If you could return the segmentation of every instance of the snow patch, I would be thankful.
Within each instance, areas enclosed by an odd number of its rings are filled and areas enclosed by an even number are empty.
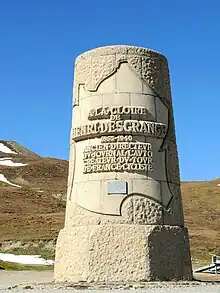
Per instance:
[[[13,151],[2,143],[0,143],[0,150],[1,152],[6,153],[17,154],[17,153]]]
[[[0,160],[0,165],[2,165],[14,167],[26,166],[27,164],[20,163],[16,163],[11,160],[10,160],[7,158],[4,159],[4,158]]]
[[[33,265],[53,265],[54,263],[54,261],[52,260],[46,260],[40,257],[40,255],[18,255],[10,254],[0,253],[0,260],[5,261],[22,264]]]
[[[38,192],[43,193],[45,191],[43,191],[39,188],[35,188],[35,191]]]
[[[11,161],[12,157],[2,157],[4,158],[0,158],[0,161],[5,160],[9,160],[10,159]]]
[[[14,184],[7,180],[5,176],[2,174],[0,174],[0,181],[1,181],[10,185],[21,188],[21,186],[19,185]]]

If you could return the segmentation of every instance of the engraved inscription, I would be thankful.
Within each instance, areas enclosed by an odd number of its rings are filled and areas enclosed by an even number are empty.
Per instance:
[[[141,115],[144,120],[147,120],[148,116],[152,117],[151,116],[153,115],[149,115],[148,109],[144,107],[140,107],[122,106],[113,106],[115,107],[111,107],[99,108],[90,110],[88,118],[89,120],[104,119],[108,119],[117,120],[119,120],[115,118],[121,118],[121,114],[123,116],[129,115],[133,116],[138,115],[140,116]]]
[[[102,107],[90,110],[88,114],[88,119],[92,121],[85,125],[80,125],[72,130],[73,140],[78,141],[89,138],[100,137],[100,144],[86,146],[83,154],[84,174],[88,173],[109,172],[116,171],[114,172],[153,171],[153,154],[152,145],[149,143],[133,142],[133,135],[137,135],[149,137],[164,138],[167,132],[167,126],[163,123],[152,121],[147,108],[145,107],[117,106],[111,107]],[[141,120],[134,120],[134,117]],[[104,121],[100,119],[105,119]]]
[[[124,133],[144,136],[142,135],[150,136],[158,138],[164,138],[166,135],[167,129],[166,125],[162,123],[149,121],[127,120],[109,120],[107,121],[99,121],[92,123],[73,128],[72,132],[74,141],[77,141],[91,137],[99,137],[103,135],[116,134]],[[110,118],[113,119],[113,117]]]
[[[149,113],[147,108],[143,107],[119,106],[112,107],[103,107],[90,110],[88,114],[88,120],[92,120],[90,123],[76,127],[72,129],[72,138],[74,141],[78,141],[86,139],[90,137],[100,137],[104,135],[125,134],[135,135],[148,136],[159,138],[165,138],[167,131],[167,127],[164,123],[156,122],[154,117]],[[105,121],[100,120],[105,118]]]
[[[113,171],[153,171],[153,156],[152,145],[149,143],[123,142],[121,143],[109,143],[93,145],[87,146],[84,150],[84,157],[83,161],[84,163],[84,173],[110,172]]]
[[[126,136],[121,135],[119,136],[102,136],[101,138],[101,142],[103,143],[118,142],[131,142],[132,140],[132,135],[124,135]]]

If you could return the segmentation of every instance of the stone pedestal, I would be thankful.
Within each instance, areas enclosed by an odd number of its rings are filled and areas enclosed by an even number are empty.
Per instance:
[[[54,280],[75,283],[80,281],[87,282],[128,282],[156,280],[190,280],[192,276],[188,234],[184,226],[184,221],[181,197],[178,160],[167,60],[163,55],[148,49],[129,46],[109,46],[88,51],[77,58],[75,65],[73,113],[71,136],[67,202],[65,226],[60,232],[57,243]]]
[[[98,225],[80,226],[74,227],[72,231],[68,231],[62,230],[59,235],[57,246],[57,260],[55,268],[55,279],[61,281],[65,281],[73,283],[84,282],[110,283],[113,282],[131,282],[161,280],[178,280],[191,279],[190,261],[188,237],[186,229],[178,226],[132,225]]]

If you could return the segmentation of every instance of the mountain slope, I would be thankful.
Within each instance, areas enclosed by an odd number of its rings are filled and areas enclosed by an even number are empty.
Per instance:
[[[43,158],[23,147],[13,142],[0,141],[0,240],[0,244],[7,240],[18,241],[18,240],[27,241],[56,239],[59,231],[64,226],[65,204],[68,170],[68,161],[49,158]],[[220,185],[220,179],[203,182],[183,182],[181,186],[185,218],[185,223],[189,231],[191,246],[192,257],[199,260],[210,259],[209,252],[214,252],[220,255]],[[9,182],[19,186],[13,186],[8,183],[1,181],[3,175]],[[15,166],[16,163],[21,165]]]
[[[212,181],[198,182],[183,182],[181,186],[184,210],[185,218],[185,224],[189,230],[191,249],[192,255],[200,258],[201,259],[210,259],[209,252],[216,253],[220,256],[220,178]]]
[[[0,240],[13,239],[17,240],[24,239],[40,239],[56,237],[59,230],[63,222],[65,207],[65,201],[68,170],[68,161],[48,158],[43,158],[14,142],[10,142],[0,141],[0,219]]]
[[[29,156],[40,157],[37,154],[26,148],[18,143],[14,141],[12,141],[0,140],[0,156],[4,156],[6,154],[13,154],[18,155]]]

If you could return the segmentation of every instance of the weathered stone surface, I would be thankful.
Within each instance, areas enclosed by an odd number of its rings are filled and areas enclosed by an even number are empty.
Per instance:
[[[167,147],[166,161],[167,165],[166,170],[167,168],[167,179],[169,182],[178,183],[179,185],[180,181],[180,175],[179,170],[178,157],[177,146],[174,142],[170,141],[169,140]]]
[[[75,63],[73,115],[70,142],[70,155],[67,202],[65,226],[59,235],[56,252],[55,281],[84,282],[119,282],[151,280],[191,279],[191,268],[187,230],[184,227],[184,222],[180,188],[178,156],[176,143],[168,64],[164,56],[152,50],[131,46],[109,46],[88,51],[78,57]]]
[[[173,226],[122,225],[90,225],[88,226],[77,226],[70,230],[62,230],[59,236],[57,244],[56,264],[54,274],[55,280],[64,281],[75,283],[80,281],[87,282],[99,282],[103,283],[114,282],[120,282],[160,280],[170,280],[191,279],[189,247],[186,228]]]
[[[150,278],[153,280],[168,280],[173,279],[177,280],[182,279],[192,279],[191,262],[189,249],[189,245],[188,234],[187,229],[176,226],[153,226],[148,238],[149,256]]]
[[[167,209],[165,208],[163,212],[163,221],[165,225],[184,226],[184,219],[182,203],[181,193],[179,184],[174,184],[172,183],[168,185],[170,186],[173,197]]]
[[[171,96],[170,91],[169,73],[166,58],[162,55],[152,50],[128,46],[108,46],[106,47],[98,48],[94,50],[91,50],[81,55],[76,59],[75,76],[75,84],[77,89],[77,84],[85,84],[88,90],[95,90],[100,82],[112,74],[119,66],[121,62],[128,62],[129,66],[135,71],[137,75],[143,78],[155,91],[158,94],[164,98],[170,100]],[[75,92],[75,102],[77,105],[77,92]]]
[[[130,223],[146,225],[152,225],[163,224],[162,211],[162,206],[154,201],[151,200],[145,197],[136,195],[126,198],[122,205],[121,210],[122,208],[121,215],[128,219]]]

